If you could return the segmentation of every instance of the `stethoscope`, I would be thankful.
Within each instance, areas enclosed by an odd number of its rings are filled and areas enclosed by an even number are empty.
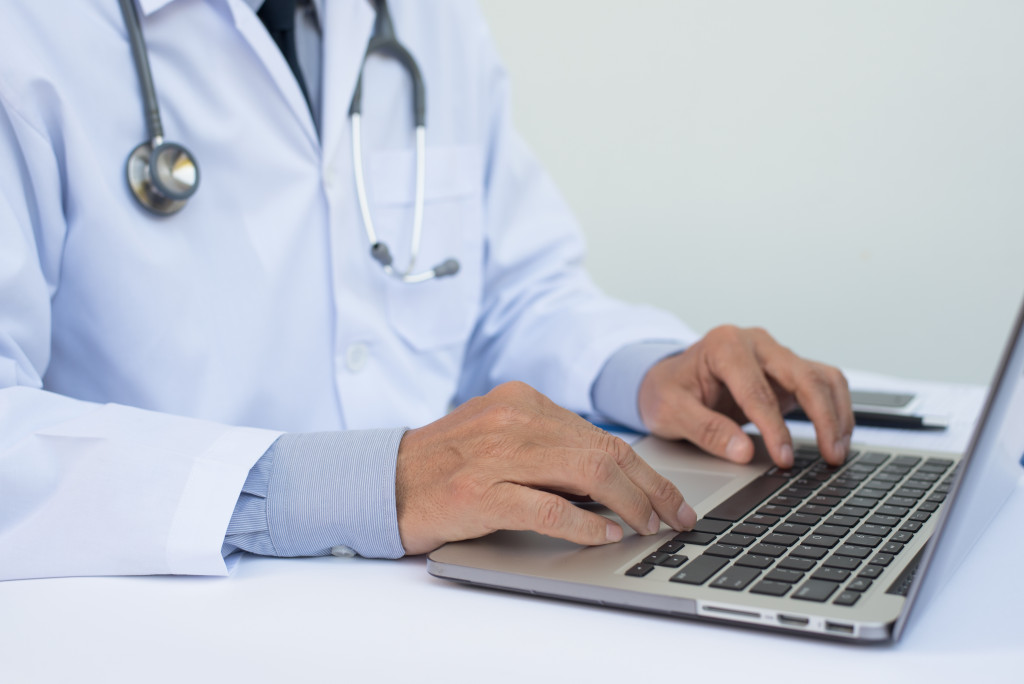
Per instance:
[[[377,15],[374,30],[364,55],[349,111],[352,131],[353,165],[358,199],[365,231],[371,247],[371,255],[388,274],[404,282],[416,283],[456,274],[460,263],[451,257],[429,270],[413,273],[420,248],[424,202],[425,170],[425,89],[419,67],[410,53],[396,38],[385,0],[373,0]],[[377,236],[369,209],[364,180],[361,135],[362,82],[366,59],[375,52],[398,59],[412,79],[416,150],[416,187],[409,264],[403,271],[395,268],[390,250]],[[119,0],[127,30],[142,93],[149,140],[137,146],[129,155],[126,165],[127,181],[133,195],[143,208],[157,215],[171,215],[182,209],[198,187],[200,177],[198,165],[193,155],[182,145],[164,140],[162,124],[140,20],[133,0]]]

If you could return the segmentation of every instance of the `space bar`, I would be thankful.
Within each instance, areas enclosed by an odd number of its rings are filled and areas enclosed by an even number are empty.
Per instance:
[[[704,516],[706,518],[735,522],[739,521],[758,505],[789,481],[787,478],[775,475],[762,475],[745,486]]]

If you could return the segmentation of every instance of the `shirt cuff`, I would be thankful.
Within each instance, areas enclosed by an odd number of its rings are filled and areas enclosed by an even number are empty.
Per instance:
[[[346,547],[367,558],[398,558],[405,554],[399,536],[395,503],[395,470],[399,445],[406,428],[389,429],[336,432],[287,434],[280,437],[250,471],[228,528],[224,549],[226,553],[240,549],[260,554],[286,557],[329,555],[334,547]]]
[[[647,432],[639,413],[638,396],[641,383],[649,370],[658,362],[670,356],[683,352],[687,347],[681,342],[658,341],[637,343],[622,348],[608,359],[591,388],[592,403],[603,419],[640,432]]]

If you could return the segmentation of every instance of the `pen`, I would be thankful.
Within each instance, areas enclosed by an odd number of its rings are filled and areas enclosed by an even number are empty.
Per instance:
[[[949,427],[948,421],[944,416],[911,414],[895,414],[889,413],[854,410],[855,425],[863,426],[904,429],[919,430],[943,430]],[[785,415],[786,420],[795,420],[808,421],[806,414],[799,408]]]

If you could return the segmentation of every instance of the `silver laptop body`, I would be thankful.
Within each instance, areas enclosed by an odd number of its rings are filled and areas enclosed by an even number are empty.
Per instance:
[[[970,444],[963,454],[853,444],[849,461],[837,470],[814,461],[814,443],[796,440],[798,466],[787,472],[773,468],[762,448],[751,464],[740,466],[711,457],[691,446],[647,437],[634,446],[640,455],[677,485],[700,517],[696,535],[667,530],[652,536],[629,535],[619,544],[588,548],[529,532],[501,531],[480,539],[448,544],[428,555],[428,572],[444,579],[544,596],[850,641],[883,642],[899,639],[913,603],[940,590],[1018,483],[1024,443],[1024,310],[1022,306]],[[609,510],[596,510],[617,519]]]

